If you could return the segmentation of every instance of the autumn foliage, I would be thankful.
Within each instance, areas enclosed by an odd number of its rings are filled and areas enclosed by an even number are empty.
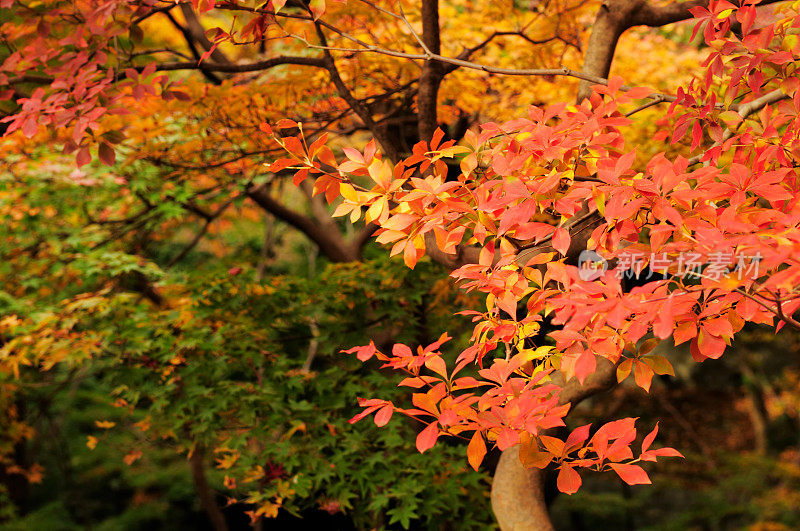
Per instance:
[[[598,356],[616,365],[618,382],[633,374],[637,384],[647,390],[654,374],[673,373],[665,359],[647,355],[654,342],[637,343],[650,337],[690,343],[694,361],[719,358],[745,322],[798,326],[791,317],[800,305],[795,289],[798,278],[798,182],[795,168],[798,137],[796,78],[787,67],[798,45],[793,28],[800,24],[800,15],[787,7],[768,24],[755,26],[756,6],[714,2],[707,8],[696,8],[697,25],[710,49],[706,75],[677,91],[662,122],[673,128],[657,135],[675,144],[690,136],[688,156],[653,155],[640,172],[634,168],[636,150],[627,147],[623,132],[640,104],[667,98],[646,87],[625,87],[620,77],[595,87],[591,98],[580,103],[529,108],[528,116],[501,124],[485,123],[477,133],[468,132],[462,145],[441,141],[443,132],[415,146],[412,156],[391,165],[370,146],[362,153],[345,149],[346,160],[337,163],[323,136],[308,146],[301,137],[277,138],[291,157],[272,163],[271,172],[297,166],[296,183],[315,176],[315,192],[343,200],[335,212],[356,221],[363,213],[366,222],[378,224],[377,242],[390,244],[412,269],[430,245],[454,256],[462,244],[479,246],[478,262],[462,265],[451,274],[464,288],[486,294],[486,312],[464,312],[476,322],[470,344],[449,371],[439,351],[443,339],[416,352],[399,343],[386,355],[371,345],[350,350],[363,360],[376,356],[388,366],[410,374],[399,385],[428,389],[413,395],[414,409],[405,409],[377,399],[361,401],[365,409],[355,420],[374,412],[376,425],[385,425],[394,410],[430,423],[417,437],[417,448],[424,453],[442,434],[468,438],[468,460],[477,469],[486,453],[487,442],[503,450],[519,443],[524,464],[541,468],[556,460],[560,469],[558,485],[563,492],[574,493],[581,484],[575,468],[612,469],[628,484],[651,482],[637,462],[681,454],[670,448],[650,451],[657,429],[648,435],[636,460],[629,446],[636,437],[633,418],[603,425],[590,440],[589,425],[574,430],[564,442],[543,433],[561,424],[570,406],[559,402],[559,387],[548,378],[554,369],[582,384],[596,369]],[[576,234],[569,229],[592,219],[585,247],[610,261],[639,256],[638,268],[648,267],[663,277],[629,291],[623,290],[620,265],[594,280],[583,280],[577,266],[566,263]],[[562,327],[548,334],[555,347],[525,341],[536,336],[545,314]],[[445,159],[459,156],[461,175],[448,180]],[[480,364],[479,378],[456,376],[471,363]],[[555,225],[531,220],[538,214],[550,214],[560,221]],[[695,270],[679,269],[686,256],[701,266]],[[741,23],[741,37],[731,32],[731,23]],[[278,122],[277,128],[297,126]]]
[[[371,237],[412,270],[430,259],[448,267],[457,286],[481,302],[477,308],[454,308],[453,328],[470,321],[466,344],[444,334],[422,346],[398,341],[398,333],[343,351],[399,372],[392,400],[380,395],[360,397],[352,423],[369,416],[384,428],[397,412],[420,424],[415,443],[421,454],[452,437],[466,445],[466,460],[478,472],[494,447],[503,453],[518,446],[524,470],[557,470],[557,489],[571,495],[581,487],[583,470],[612,472],[628,485],[650,484],[644,464],[682,452],[656,443],[658,424],[643,427],[634,417],[566,429],[565,417],[585,398],[627,380],[648,392],[655,375],[675,375],[671,362],[654,350],[661,341],[685,342],[694,361],[718,360],[748,323],[800,329],[800,12],[796,4],[724,0],[632,8],[627,26],[659,26],[684,19],[689,4],[694,28],[688,40],[703,39],[700,72],[671,86],[669,75],[650,76],[658,87],[633,86],[578,46],[589,6],[564,2],[554,12],[534,7],[529,22],[479,38],[481,22],[462,17],[470,2],[452,2],[452,17],[439,19],[438,3],[194,0],[0,1],[7,19],[0,28],[7,52],[0,67],[8,152],[25,156],[8,164],[15,172],[34,154],[32,143],[57,143],[69,155],[72,180],[89,189],[110,176],[116,185],[112,206],[100,205],[90,224],[111,231],[92,233],[91,252],[146,227],[157,238],[178,217],[170,208],[200,219],[202,229],[166,266],[181,262],[214,226],[247,199],[254,219],[263,212],[303,233],[331,263],[357,262]],[[150,273],[129,258],[118,269],[135,275],[137,290],[161,309],[149,317],[107,302],[120,282],[98,286],[92,295],[72,293],[51,322],[58,323],[64,340],[61,358],[43,356],[51,330],[13,315],[2,318],[4,373],[19,379],[20,367],[46,365],[48,369],[79,351],[77,365],[101,352],[157,373],[158,385],[144,401],[163,405],[210,384],[182,369],[192,367],[192,355],[163,351],[131,361],[113,335],[75,328],[75,314],[86,310],[114,323],[131,317],[132,329],[152,319],[193,351],[195,342],[213,343],[226,317],[206,304],[215,295],[243,296],[237,285],[195,290],[174,285],[165,296],[142,279]],[[237,470],[240,483],[271,485],[242,497],[253,520],[275,515],[295,490],[282,464],[247,461],[247,453],[272,434],[258,422],[235,429],[241,397],[259,392],[256,385],[231,396],[213,429],[191,419],[177,427],[164,422],[162,436],[180,439],[180,451],[201,462],[208,447],[222,470]],[[262,385],[266,349],[223,362],[238,371],[254,371]],[[491,48],[494,39],[516,36],[543,49],[537,62],[518,49]],[[163,14],[176,35],[143,52],[138,48]],[[523,79],[552,88],[534,100],[517,97]],[[57,270],[61,286],[78,284],[68,266]],[[462,41],[440,40],[440,28],[462,30]],[[132,411],[139,396],[128,387],[120,405]],[[305,316],[302,325],[318,335],[319,316]],[[305,422],[288,428],[279,439],[306,430]],[[480,8],[487,19],[498,18],[497,5]],[[12,418],[17,441],[31,436]],[[582,71],[569,66],[583,53],[588,64]],[[225,487],[237,489],[237,474],[225,475]],[[383,314],[366,303],[365,321]],[[179,79],[172,72],[195,71],[197,78]],[[120,173],[103,175],[93,159]],[[267,288],[244,290],[248,297],[267,294]],[[473,88],[469,76],[492,75]],[[218,361],[213,352],[196,356],[212,364]],[[219,520],[212,498],[204,509]],[[544,36],[527,31],[539,20]],[[245,323],[236,332],[258,324],[236,313]],[[227,271],[231,280],[243,271],[238,265]],[[197,320],[196,337],[183,330]],[[126,455],[129,466],[143,453]]]

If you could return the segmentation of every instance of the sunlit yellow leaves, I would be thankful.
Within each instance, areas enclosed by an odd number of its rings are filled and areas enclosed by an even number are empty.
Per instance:
[[[339,190],[340,195],[346,200],[354,203],[358,202],[358,195],[355,189],[352,185],[346,182],[342,182],[344,183],[340,183]]]
[[[109,421],[95,421],[95,425],[99,428],[104,429],[109,429],[115,426],[116,424],[115,422]]]
[[[462,146],[455,145],[453,146],[437,150],[433,154],[431,158],[432,162],[438,160],[442,158],[451,158],[461,154],[470,153],[473,151],[469,148]]]
[[[225,470],[230,468],[238,461],[241,456],[240,452],[238,450],[234,450],[224,447],[219,447],[214,450],[215,454],[219,454],[215,459],[217,468]]]
[[[527,361],[531,361],[544,359],[551,354],[555,347],[547,345],[543,345],[538,347],[534,349],[526,349],[522,351]]]
[[[388,199],[384,196],[375,201],[367,210],[364,217],[367,223],[377,222],[381,223],[387,219],[389,215],[389,208]]]
[[[307,431],[307,427],[305,423],[301,422],[292,426],[288,431],[282,435],[282,440],[287,440],[292,437],[297,432],[304,433]]]
[[[277,516],[282,504],[280,503],[264,502],[260,504],[256,510],[246,511],[244,512],[249,515],[253,523],[257,522],[261,518],[274,518]]]

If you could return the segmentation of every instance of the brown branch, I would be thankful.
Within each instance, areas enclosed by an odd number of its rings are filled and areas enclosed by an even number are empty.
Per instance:
[[[350,246],[343,246],[339,238],[331,234],[329,230],[319,225],[310,217],[288,208],[270,196],[267,187],[259,186],[247,190],[245,194],[266,211],[300,231],[316,244],[322,253],[333,262],[347,262],[356,261],[358,257]]]
[[[214,45],[210,42],[206,36],[206,31],[200,22],[190,3],[181,3],[180,8],[187,26],[187,29],[193,40],[208,52],[213,49],[210,56],[216,63],[231,63],[229,59],[218,47],[214,49]]]
[[[611,0],[601,4],[594,22],[586,50],[582,72],[589,75],[607,78],[609,74],[617,43],[622,33],[630,27],[628,20],[635,3],[630,0]],[[577,100],[580,101],[590,96],[591,92],[591,83],[584,79],[579,86]]]
[[[199,64],[202,56],[189,29],[184,26],[167,10],[164,14],[175,28],[180,31],[187,45],[195,60],[196,60]],[[219,77],[200,66],[198,67],[208,81],[216,85],[220,85],[222,81]]]
[[[335,47],[324,45],[315,45],[307,43],[308,48],[321,49],[329,52],[334,51],[349,53],[373,53],[418,61],[436,61],[455,67],[445,70],[448,73],[460,67],[501,75],[520,76],[560,76],[576,78],[590,84],[608,85],[608,79],[604,77],[590,74],[564,67],[554,68],[520,69],[496,67],[452,57],[429,53],[410,53],[393,50],[363,42],[343,32],[337,30],[338,34],[358,44],[360,48]],[[676,96],[659,93],[651,93],[647,98],[663,98],[663,101],[672,102],[676,100]],[[631,90],[632,86],[622,85],[619,90],[626,91]],[[321,24],[327,28],[329,25]]]
[[[359,117],[364,123],[378,141],[383,149],[384,153],[392,160],[396,162],[400,160],[400,153],[396,146],[383,128],[376,124],[368,108],[359,100],[354,96],[342,79],[335,61],[327,45],[327,39],[323,31],[321,23],[315,23],[316,32],[324,55],[325,67],[328,70],[331,80],[340,96]]]
[[[378,229],[378,225],[371,223],[365,226],[353,239],[353,245],[359,254],[361,254],[365,245],[367,244],[374,233]]]
[[[691,0],[684,2],[675,2],[665,5],[657,5],[648,0],[607,0],[601,4],[593,25],[582,70],[584,74],[603,77],[608,77],[617,43],[621,35],[630,28],[638,26],[657,27],[691,18],[690,8],[708,5],[708,0]],[[580,85],[578,93],[578,102],[591,94],[591,82],[584,80]],[[781,0],[765,0],[761,5],[777,2]]]
[[[209,214],[196,206],[189,202],[181,205],[189,210],[197,213],[205,219],[202,227],[195,235],[191,241],[174,257],[169,262],[167,267],[171,267],[183,259],[191,250],[195,248],[205,235],[213,222],[221,216],[234,202],[234,198],[231,198],[222,205],[213,214]],[[191,209],[196,207],[197,211]]]
[[[192,61],[186,62],[180,62],[160,63],[156,65],[157,70],[164,71],[189,70],[201,70],[213,72],[232,73],[242,73],[266,70],[283,65],[309,66],[321,68],[326,68],[326,63],[324,58],[296,56],[279,56],[258,62],[238,64],[234,63],[222,63],[205,61],[201,63],[197,63]],[[135,68],[140,71],[144,69],[144,66]]]
[[[752,114],[759,111],[768,105],[790,97],[780,89],[776,89],[764,95],[749,102],[731,106],[731,109],[736,111],[740,115],[743,120]],[[730,129],[726,128],[723,134],[722,142],[715,142],[712,147],[720,145],[732,137],[733,133]],[[690,167],[701,162],[703,154],[692,157],[688,161]]]
[[[417,101],[418,115],[417,119],[419,140],[429,142],[438,126],[437,113],[439,88],[444,75],[443,64],[433,60],[428,60],[423,63],[422,71],[419,79]],[[440,55],[441,49],[439,19],[439,0],[422,0],[422,25],[423,31],[420,40],[426,53],[432,55]]]

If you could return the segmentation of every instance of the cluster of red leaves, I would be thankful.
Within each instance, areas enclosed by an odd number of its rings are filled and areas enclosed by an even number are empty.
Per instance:
[[[508,359],[494,359],[491,366],[478,371],[479,379],[469,376],[455,377],[471,362],[462,359],[449,374],[438,348],[449,339],[445,334],[438,341],[413,353],[406,345],[396,344],[389,356],[380,352],[372,344],[347,350],[363,361],[375,357],[393,369],[405,371],[409,375],[398,385],[425,390],[411,394],[414,408],[404,409],[381,399],[362,399],[358,402],[365,409],[350,421],[354,422],[374,413],[374,421],[379,427],[387,424],[395,411],[427,424],[416,438],[416,447],[421,453],[432,447],[441,435],[454,436],[469,440],[467,455],[470,465],[478,469],[487,452],[487,440],[502,450],[521,443],[520,457],[526,466],[543,468],[553,462],[559,467],[558,486],[564,493],[576,492],[581,483],[576,467],[614,471],[629,485],[651,483],[646,473],[636,462],[653,461],[662,456],[681,456],[672,448],[649,449],[657,432],[657,427],[644,439],[639,456],[634,458],[631,446],[637,435],[634,418],[628,418],[602,425],[590,439],[590,424],[574,429],[565,441],[545,434],[546,430],[564,425],[563,418],[569,410],[569,405],[559,404],[559,387],[545,381],[550,371],[540,371],[522,352]],[[431,375],[421,375],[421,368],[427,369]]]
[[[0,64],[0,100],[12,100],[20,107],[0,121],[8,123],[7,134],[19,130],[30,138],[43,128],[54,131],[71,130],[71,139],[66,142],[65,153],[75,152],[78,167],[92,161],[91,149],[96,146],[98,158],[106,164],[113,164],[115,157],[114,145],[124,139],[119,131],[100,131],[99,120],[107,114],[127,114],[134,103],[147,97],[161,97],[167,100],[188,98],[167,76],[156,74],[156,63],[144,56],[134,61],[129,49],[143,38],[141,22],[166,6],[157,0],[46,0],[34,3],[11,0],[0,0],[0,38],[11,45],[11,52]],[[200,62],[207,60],[222,42],[242,43],[262,42],[269,28],[277,24],[275,16],[286,5],[286,0],[271,0],[256,8],[234,0],[191,0],[192,7],[203,14],[215,9],[230,10],[245,19],[241,25],[226,29],[215,27],[207,32],[212,47],[203,51]],[[325,12],[325,0],[311,0],[309,10],[316,19]]]
[[[128,98],[140,99],[158,92],[165,97],[174,97],[178,92],[171,90],[166,76],[155,76],[155,64],[117,73],[119,39],[128,37],[129,29],[135,24],[124,24],[121,20],[132,20],[150,11],[157,3],[153,0],[110,0],[65,2],[54,0],[39,2],[34,8],[22,2],[2,0],[0,8],[6,10],[0,30],[1,37],[15,46],[0,66],[0,87],[8,87],[0,92],[0,99],[13,99],[20,107],[15,113],[3,118],[9,134],[19,129],[30,138],[42,128],[57,130],[71,129],[72,135],[65,147],[65,152],[75,152],[78,166],[88,163],[91,159],[90,146],[97,144],[100,159],[108,165],[114,162],[113,146],[123,138],[115,131],[94,135],[99,128],[98,122],[105,114],[127,114]],[[29,95],[24,91],[30,84],[36,86]]]
[[[633,372],[636,383],[648,390],[653,373],[672,373],[668,361],[658,356],[645,356],[659,339],[673,338],[676,344],[689,341],[694,360],[718,359],[745,322],[799,324],[791,317],[800,306],[796,287],[800,278],[800,183],[797,176],[800,97],[795,94],[794,64],[800,49],[796,34],[800,16],[794,8],[785,5],[767,22],[755,24],[754,1],[739,9],[723,0],[695,13],[711,47],[705,79],[680,89],[665,119],[677,143],[691,127],[693,159],[655,155],[640,169],[634,169],[635,151],[627,148],[620,129],[632,122],[621,109],[651,95],[651,89],[623,87],[621,78],[612,79],[581,104],[529,109],[528,117],[501,124],[489,123],[466,135],[464,145],[444,142],[439,131],[429,143],[418,143],[409,157],[394,164],[383,159],[371,142],[363,152],[345,148],[345,160],[339,163],[323,137],[308,146],[302,135],[277,138],[290,156],[271,164],[271,172],[294,168],[296,183],[313,177],[315,190],[331,202],[342,197],[335,214],[378,224],[377,241],[390,244],[412,269],[431,246],[455,255],[463,244],[480,248],[478,260],[451,273],[465,288],[486,294],[486,312],[469,312],[476,323],[469,347],[459,355],[450,373],[435,344],[412,355],[410,348],[397,344],[389,356],[371,346],[352,349],[363,360],[377,355],[386,365],[410,373],[401,385],[430,389],[413,395],[414,409],[402,409],[382,400],[364,400],[362,416],[376,412],[376,423],[385,425],[394,410],[429,423],[416,442],[421,452],[433,445],[439,436],[473,432],[467,453],[474,467],[481,462],[488,440],[503,449],[522,442],[530,465],[543,466],[553,460],[560,463],[559,487],[571,493],[580,482],[573,468],[613,469],[628,483],[644,482],[647,476],[634,462],[629,446],[636,436],[632,418],[603,427],[589,440],[588,427],[578,429],[564,443],[541,433],[560,424],[567,410],[547,375],[554,368],[582,382],[596,370],[597,355],[617,364],[620,381]],[[635,252],[645,265],[669,274],[625,293],[618,271],[610,270],[589,281],[564,260],[575,234],[570,229],[587,216],[583,204],[599,215],[587,246],[611,262]],[[562,328],[549,334],[555,345],[530,348],[524,340],[536,335],[546,313]],[[655,431],[648,436],[638,461],[679,454],[673,450],[649,451]],[[462,173],[457,180],[448,180],[445,159],[460,156]],[[480,365],[480,379],[454,376],[472,362]],[[688,255],[701,266],[689,276],[679,269]],[[734,18],[742,24],[741,39],[729,31]],[[543,214],[557,217],[558,226],[538,221]],[[300,126],[293,122],[277,123],[276,129]],[[505,357],[483,361],[504,348]]]

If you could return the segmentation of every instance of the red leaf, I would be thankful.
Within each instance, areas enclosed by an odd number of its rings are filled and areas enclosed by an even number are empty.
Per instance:
[[[34,118],[28,118],[24,123],[22,129],[24,135],[29,138],[33,137],[36,133],[38,129],[37,123]]]
[[[619,476],[623,481],[629,485],[646,484],[652,484],[646,472],[638,465],[615,463],[611,463],[610,466]]]
[[[662,457],[679,457],[684,458],[683,454],[673,448],[667,447],[654,450],[650,450],[648,453],[655,456]]]
[[[103,164],[110,166],[114,164],[116,156],[114,148],[109,144],[105,142],[100,142],[98,150],[98,157]]]
[[[588,424],[577,428],[572,431],[568,437],[565,442],[565,446],[568,447],[575,445],[582,445],[588,438],[590,432],[591,424]]]
[[[673,333],[674,327],[674,322],[672,313],[673,309],[672,298],[671,296],[664,304],[659,312],[653,325],[653,332],[659,339],[666,339]]]
[[[692,127],[692,140],[691,149],[696,149],[700,145],[703,136],[702,131],[702,127],[699,120],[695,121]]]
[[[517,432],[509,428],[503,428],[500,432],[497,438],[497,447],[502,451],[513,446],[519,442],[519,437]]]
[[[654,440],[658,432],[658,421],[654,428],[644,439],[642,445],[642,453],[646,452],[649,448]]]
[[[555,231],[552,238],[552,244],[554,249],[563,255],[566,255],[569,248],[570,242],[570,236],[567,230],[562,227],[558,227]]]
[[[363,362],[367,361],[375,355],[377,351],[374,344],[371,340],[368,345],[364,346],[359,346],[349,349],[341,352],[351,354],[356,353],[358,359]]]
[[[705,358],[718,359],[724,352],[726,345],[725,341],[721,338],[712,335],[704,329],[701,329],[696,339],[699,353]]]
[[[389,421],[393,413],[393,409],[391,405],[387,405],[378,410],[374,417],[374,421],[377,426],[381,427],[386,425]]]
[[[423,453],[427,450],[433,447],[439,435],[438,422],[434,422],[426,427],[423,431],[419,433],[416,439],[416,446],[419,452]]]
[[[576,361],[574,369],[575,375],[580,383],[582,384],[588,376],[594,373],[596,369],[596,355],[589,351],[584,351]]]
[[[76,163],[79,167],[89,163],[91,160],[91,154],[88,147],[82,147],[78,152],[76,156]]]

